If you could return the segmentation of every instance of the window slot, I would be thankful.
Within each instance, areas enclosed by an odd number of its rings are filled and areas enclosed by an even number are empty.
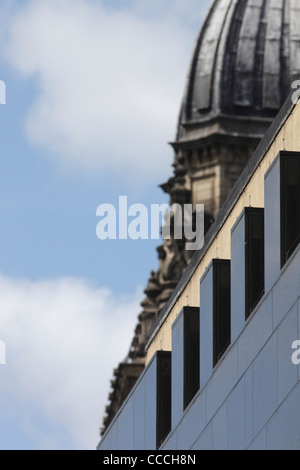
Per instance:
[[[283,267],[299,243],[300,241],[300,155],[282,155],[280,159],[280,184],[281,206],[281,267]]]
[[[185,307],[184,310],[184,409],[187,407],[199,389],[200,376],[200,354],[199,350],[200,348],[199,325],[199,308],[193,307]]]
[[[247,319],[257,304],[264,294],[264,209],[256,208],[246,208],[245,211],[245,319]]]
[[[230,261],[228,260],[215,259],[213,262],[213,365],[215,366],[229,346],[231,339],[231,322],[230,299]]]
[[[157,380],[156,417],[156,439],[157,449],[159,448],[171,430],[171,352],[159,351],[157,354]]]

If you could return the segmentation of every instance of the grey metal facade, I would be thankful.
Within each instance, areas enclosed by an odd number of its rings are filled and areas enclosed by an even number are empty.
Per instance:
[[[207,450],[271,449],[300,450],[300,416],[299,412],[300,388],[300,366],[292,362],[292,343],[300,338],[300,244],[293,252],[286,263],[281,267],[281,255],[280,234],[283,226],[280,218],[281,158],[300,157],[296,152],[281,152],[271,166],[265,176],[265,205],[264,209],[265,247],[265,264],[264,293],[249,318],[245,321],[245,286],[243,282],[245,273],[244,252],[245,234],[244,211],[236,222],[231,233],[231,242],[234,247],[231,258],[231,296],[234,300],[231,304],[231,343],[217,364],[213,366],[213,341],[214,329],[213,320],[214,296],[213,292],[212,263],[207,269],[200,282],[200,388],[185,410],[183,406],[184,367],[183,354],[183,312],[177,317],[172,329],[172,391],[170,405],[172,420],[169,433],[160,448],[166,450],[202,449]],[[153,358],[99,444],[99,450],[122,450],[155,449],[157,397],[157,381],[156,366],[159,352]]]
[[[179,117],[175,140],[171,144],[174,150],[174,174],[161,187],[170,197],[170,204],[205,204],[206,230],[210,239],[242,184],[246,184],[246,177],[238,178],[243,173],[247,177],[257,163],[273,130],[273,123],[278,112],[282,115],[291,104],[290,100],[281,107],[290,93],[293,81],[300,78],[300,0],[213,0],[198,36],[192,58]],[[197,256],[184,249],[184,244],[172,236],[171,240],[165,241],[157,248],[159,265],[157,271],[152,271],[145,292],[145,297],[141,304],[142,310],[139,316],[128,356],[115,370],[101,434],[105,431],[144,367],[147,344],[184,284],[199,260],[201,253]],[[269,263],[269,271],[275,272]]]

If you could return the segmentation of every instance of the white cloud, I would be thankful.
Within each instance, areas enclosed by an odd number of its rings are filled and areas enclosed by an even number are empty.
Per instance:
[[[62,164],[72,168],[95,171],[107,169],[127,174],[138,173],[140,178],[152,178],[155,174],[168,175],[172,161],[172,150],[166,145],[175,135],[178,114],[195,33],[182,25],[182,4],[175,0],[169,13],[165,10],[162,16],[146,14],[145,2],[129,9],[107,11],[98,1],[82,0],[32,0],[13,14],[8,27],[8,34],[4,52],[11,66],[24,77],[37,79],[38,93],[27,116],[26,127],[30,141],[56,155]],[[194,17],[202,16],[203,10],[195,0],[190,0],[188,11],[194,11]],[[199,6],[195,15],[196,2]]]
[[[59,449],[64,447],[79,449],[95,449],[99,439],[99,431],[107,402],[110,382],[114,368],[127,354],[137,317],[141,296],[140,292],[130,298],[115,298],[111,291],[104,289],[91,287],[81,280],[73,278],[35,282],[14,280],[0,276],[0,339],[6,343],[6,365],[0,367],[0,424],[0,435],[5,435],[12,416],[18,411],[18,427],[11,423],[14,428],[14,441],[16,446],[21,445],[24,433],[34,449]]]

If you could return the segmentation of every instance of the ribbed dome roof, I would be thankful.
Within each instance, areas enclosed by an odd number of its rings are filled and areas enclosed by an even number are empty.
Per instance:
[[[290,92],[293,80],[300,78],[300,0],[214,0],[199,35],[193,57],[180,116],[178,138],[185,137],[187,126],[209,120],[219,115],[247,117],[271,118],[275,116]]]

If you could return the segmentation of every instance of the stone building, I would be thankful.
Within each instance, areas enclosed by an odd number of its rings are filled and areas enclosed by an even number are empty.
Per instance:
[[[261,141],[269,144],[270,138],[266,140],[270,127],[290,92],[292,83],[300,77],[300,4],[298,0],[214,0],[201,27],[192,57],[184,95],[180,110],[176,137],[172,145],[174,152],[173,175],[167,182],[161,185],[163,191],[170,195],[170,204],[200,203],[205,205],[206,232],[216,231],[223,222],[224,211],[232,190],[246,167],[251,174],[252,167],[249,161]],[[179,297],[182,287],[182,280],[187,274],[187,267],[194,266],[198,253],[185,251],[185,240],[176,240],[172,237],[157,248],[159,263],[158,269],[150,275],[132,343],[128,357],[115,369],[101,435],[105,432],[143,371],[146,363],[160,349],[171,351],[171,328],[169,322],[169,333],[164,336],[158,334],[166,311],[174,305],[174,295]],[[200,303],[195,291],[200,286],[191,282],[190,303],[194,298],[194,306],[199,307]],[[246,206],[253,206],[258,195],[250,193]],[[258,185],[259,197],[257,205],[263,207],[262,197],[263,187]],[[221,256],[224,246],[217,244],[219,252],[210,259]],[[279,150],[284,150],[288,144],[284,136]],[[231,259],[227,250],[225,259]],[[292,150],[297,150],[294,140]],[[160,340],[159,347],[156,340],[159,336]],[[242,195],[235,193],[236,199]]]

